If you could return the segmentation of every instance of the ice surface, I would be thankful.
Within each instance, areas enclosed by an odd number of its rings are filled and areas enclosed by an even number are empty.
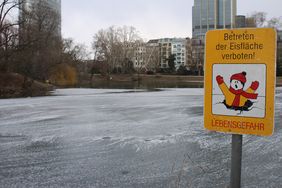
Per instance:
[[[0,100],[0,187],[143,187],[213,187],[225,187],[229,186],[230,164],[230,135],[205,131],[203,127],[203,89],[162,89],[154,91],[138,90],[84,89],[63,89],[54,91],[54,96],[34,98]],[[282,103],[282,88],[278,88],[276,93],[276,123],[275,134],[271,137],[244,136],[242,180],[243,187],[282,187],[282,131],[281,127]]]

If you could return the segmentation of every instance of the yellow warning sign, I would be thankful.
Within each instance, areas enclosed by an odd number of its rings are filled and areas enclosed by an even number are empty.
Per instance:
[[[206,37],[205,78],[205,96],[204,119],[205,128],[209,130],[237,134],[250,134],[264,136],[268,136],[273,134],[274,126],[274,109],[276,69],[276,30],[269,28],[263,28],[259,29],[244,29],[218,30],[208,31]]]

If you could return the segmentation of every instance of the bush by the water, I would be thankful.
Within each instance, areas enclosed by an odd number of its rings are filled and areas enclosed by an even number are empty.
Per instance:
[[[78,78],[76,69],[67,64],[59,64],[61,65],[57,65],[53,70],[50,77],[50,82],[55,85],[58,86],[65,86],[63,87],[71,86],[75,86],[78,82]]]

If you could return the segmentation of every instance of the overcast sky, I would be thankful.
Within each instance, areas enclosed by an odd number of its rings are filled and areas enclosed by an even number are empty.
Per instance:
[[[83,43],[90,47],[93,35],[100,29],[107,28],[112,25],[121,26],[126,25],[135,27],[139,32],[140,36],[146,40],[155,38],[172,37],[192,37],[192,8],[194,0],[62,0],[62,33],[64,38],[73,38],[76,42]],[[263,11],[267,13],[269,17],[281,17],[282,13],[281,8],[282,4],[282,0],[237,0],[237,14],[247,15],[255,11]]]

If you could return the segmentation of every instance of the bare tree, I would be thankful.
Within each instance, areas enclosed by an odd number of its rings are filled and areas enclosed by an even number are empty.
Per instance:
[[[109,73],[114,71],[121,72],[126,72],[128,64],[134,55],[134,50],[138,47],[137,43],[142,39],[138,35],[138,33],[134,27],[130,27],[126,26],[122,27],[117,27],[111,26],[110,28],[104,29],[99,30],[94,36],[92,47],[95,52],[95,57],[97,60],[106,62],[110,68]]]
[[[282,21],[281,17],[279,18],[273,17],[275,18],[271,18],[271,19],[267,21],[267,26],[270,27],[278,29],[282,27]]]
[[[252,13],[250,17],[252,17],[254,20],[256,27],[261,27],[265,26],[266,20],[266,15],[268,15],[264,12],[256,12]]]
[[[4,72],[8,71],[9,68],[10,58],[14,53],[17,46],[18,36],[18,34],[17,27],[19,23],[18,20],[15,20],[8,15],[11,15],[13,11],[19,10],[19,9],[23,1],[19,0],[3,0],[1,4],[0,5],[0,71],[4,71]]]
[[[282,22],[281,17],[277,18],[278,17],[272,17],[274,18],[267,19],[267,13],[263,12],[255,12],[246,18],[246,26],[249,27],[272,27],[278,29],[282,27]]]
[[[38,0],[31,5],[27,10],[23,10],[24,14],[21,19],[20,32],[20,54],[20,62],[18,62],[19,72],[38,80],[44,80],[48,79],[50,71],[55,65],[61,62],[61,54],[62,44],[60,35],[58,33],[58,27],[60,20],[58,13],[48,6],[46,0]]]
[[[158,43],[147,43],[146,46],[145,61],[145,67],[146,71],[148,71],[157,72],[160,67],[159,65],[160,63],[160,47]]]
[[[5,72],[9,71],[11,68],[11,59],[12,57],[15,53],[17,45],[18,33],[16,28],[14,27],[8,27],[3,30],[2,31],[0,39],[1,37],[0,60],[0,71]]]
[[[18,25],[18,23],[17,21],[11,22],[11,19],[9,22],[8,16],[10,13],[16,9],[20,9],[19,8],[22,3],[22,1],[20,0],[3,0],[3,1],[0,5],[0,33],[2,33],[5,29]]]
[[[73,39],[71,38],[66,38],[68,39],[63,39],[63,47],[62,51],[65,56],[68,59],[64,60],[65,59],[61,60],[64,62],[69,61],[76,62],[80,62],[85,60],[89,60],[90,58],[90,54],[87,50],[86,46],[83,44],[81,44],[75,43]]]
[[[90,59],[90,54],[84,44],[81,44],[75,43],[73,39],[69,38],[67,39],[63,39],[62,59],[62,61],[60,61],[64,64],[67,64],[73,67],[75,67],[79,74],[79,79],[87,76],[90,71],[89,65]]]

